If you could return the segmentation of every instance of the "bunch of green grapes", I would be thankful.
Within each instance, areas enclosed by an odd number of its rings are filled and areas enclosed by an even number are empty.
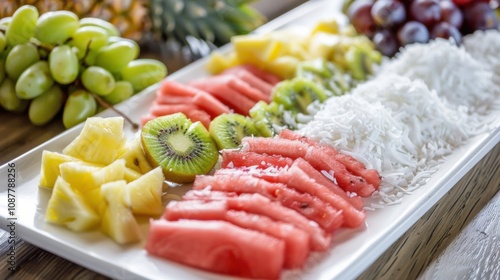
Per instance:
[[[82,122],[88,117],[95,115],[99,109],[99,100],[112,105],[120,102],[151,85],[158,82],[167,75],[167,67],[159,60],[139,58],[139,45],[134,41],[120,37],[118,29],[110,23],[98,18],[80,18],[70,11],[54,11],[40,15],[36,8],[28,4],[19,8],[11,17],[0,19],[0,105],[8,111],[19,112],[28,111],[30,121],[36,125],[46,124],[56,117],[61,110],[63,125],[68,128]]]

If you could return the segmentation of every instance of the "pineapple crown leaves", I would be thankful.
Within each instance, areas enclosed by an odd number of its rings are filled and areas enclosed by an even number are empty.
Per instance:
[[[151,0],[150,5],[150,11],[153,33],[157,36],[165,40],[173,39],[177,41],[182,45],[189,45],[188,36],[214,44],[218,46],[228,43],[232,36],[240,34],[247,34],[265,22],[265,17],[248,5],[254,0],[206,0],[202,1],[188,0]]]

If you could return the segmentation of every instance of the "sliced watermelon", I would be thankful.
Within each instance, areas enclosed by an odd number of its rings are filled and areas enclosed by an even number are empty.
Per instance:
[[[361,210],[356,209],[355,207],[343,198],[332,192],[324,186],[316,182],[312,179],[295,164],[289,169],[290,178],[289,176],[288,185],[302,192],[306,192],[316,196],[337,209],[342,210],[344,218],[344,226],[352,228],[358,227],[364,223],[366,214]]]
[[[305,157],[308,151],[309,146],[305,143],[299,141],[283,139],[276,138],[254,137],[246,137],[242,139],[242,151],[247,152],[252,152],[256,153],[272,155],[276,155],[286,157],[294,159],[301,157]]]
[[[279,133],[278,137],[284,139],[294,140],[298,140],[306,143],[312,146],[319,147],[325,153],[339,162],[345,165],[347,170],[355,175],[363,177],[368,183],[373,185],[377,189],[381,182],[381,178],[377,170],[371,169],[367,169],[364,164],[357,160],[351,156],[342,153],[338,151],[333,147],[329,145],[322,145],[317,142],[312,140],[291,130],[285,129]]]
[[[188,105],[189,104],[193,104],[193,97],[189,96],[170,96],[159,94],[155,97],[154,103],[157,104],[162,104],[173,105],[184,104]]]
[[[161,116],[173,114],[180,112],[185,113],[194,110],[199,110],[197,106],[190,104],[158,104],[154,103],[150,108],[150,112],[152,115]]]
[[[170,202],[167,207],[164,217],[168,220],[173,221],[183,219],[208,220],[224,220],[243,228],[258,231],[279,239],[285,241],[285,259],[284,268],[297,268],[302,267],[309,253],[309,236],[303,231],[294,227],[290,224],[274,221],[267,217],[259,215],[247,213],[243,211],[228,210],[225,200],[205,202],[197,200],[186,200],[179,202]]]
[[[265,94],[265,95],[270,96],[273,88],[273,85],[262,79],[245,69],[241,68],[237,69],[229,69],[223,72],[222,71],[222,75],[229,74],[235,75],[253,87],[259,90]]]
[[[198,92],[193,98],[192,100],[194,104],[208,113],[209,113],[212,118],[212,119],[224,113],[230,113],[230,108],[221,102],[213,96],[207,92]]]
[[[158,92],[158,95],[172,96],[176,96],[193,97],[199,92],[199,90],[195,88],[187,86],[179,82],[173,81],[174,80],[165,79],[162,83]]]
[[[218,82],[212,82],[207,78],[201,79],[191,82],[190,85],[191,86],[204,91],[208,92],[230,108],[234,109],[235,112],[240,114],[247,115],[256,102],[250,99],[244,95],[240,93],[224,83]]]
[[[358,209],[362,209],[363,205],[363,201],[361,197],[357,196],[348,196],[346,192],[335,183],[320,172],[318,171],[306,161],[302,158],[298,158],[293,162],[312,179],[318,183],[326,187],[334,193],[351,203],[354,207]]]
[[[288,187],[284,184],[277,182],[273,183],[257,177],[250,175],[245,172],[238,173],[238,170],[230,169],[219,169],[214,176],[198,176],[193,185],[193,190],[201,190],[207,187],[212,191],[233,192],[238,194],[245,193],[258,193],[270,199],[280,202],[283,206],[296,211],[319,225],[327,232],[332,232],[343,224],[343,213],[325,203],[320,199],[307,193],[300,193]],[[282,180],[283,176],[274,175],[276,181]],[[269,178],[273,176],[272,174],[268,176],[262,176]]]
[[[243,152],[238,150],[232,149],[222,150],[222,158],[221,167],[225,168],[229,166],[231,167],[256,166],[263,169],[274,166],[274,167],[283,168],[291,166],[294,161],[290,158],[284,157],[276,155],[270,155],[258,153],[250,152]]]
[[[148,253],[177,262],[222,274],[259,279],[278,279],[284,264],[285,243],[281,240],[259,232],[241,228],[225,221],[209,221],[189,220],[169,221],[161,219],[150,222],[149,232],[145,248]]]
[[[273,86],[280,82],[282,79],[279,77],[271,73],[265,71],[251,64],[242,64],[244,65],[239,65],[225,71],[225,73],[229,73],[239,71],[241,68],[250,72],[254,75],[265,81]]]
[[[311,249],[317,251],[323,251],[327,249],[331,242],[331,237],[316,223],[306,218],[297,212],[282,205],[278,202],[273,201],[258,193],[243,193],[236,197],[229,196],[225,198],[228,204],[229,209],[244,211],[255,214],[263,215],[275,220],[291,224],[309,234]],[[216,195],[216,199],[221,199],[222,195],[216,191],[205,191],[201,196],[199,192],[196,198],[204,200],[210,200],[212,195]],[[194,197],[186,193],[186,200]]]

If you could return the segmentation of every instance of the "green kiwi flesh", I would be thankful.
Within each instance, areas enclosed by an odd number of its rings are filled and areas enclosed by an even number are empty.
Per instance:
[[[141,134],[141,141],[145,151],[148,160],[153,167],[161,166],[164,174],[167,181],[178,183],[188,183],[194,181],[195,175],[205,174],[211,171],[217,162],[219,154],[215,143],[206,128],[199,122],[192,123],[184,114],[180,113],[170,115],[162,116],[147,122],[142,129]]]
[[[242,138],[248,136],[260,136],[259,132],[255,126],[253,120],[250,118],[239,114],[233,113],[226,114],[225,113],[218,116],[211,121],[209,128],[209,132],[215,142],[217,146],[220,150],[225,149],[230,149],[240,147]]]
[[[311,80],[301,77],[293,78],[295,79],[279,82],[274,88],[272,94],[272,101],[283,105],[284,109],[302,113],[307,114],[307,106],[316,100],[322,102],[328,98],[329,96],[321,86],[319,86]]]
[[[349,81],[348,76],[341,70],[332,62],[321,59],[316,59],[298,63],[300,64],[297,67],[296,76],[306,78],[313,81],[316,84],[322,85],[326,91],[327,94],[331,96],[331,95],[338,96],[345,94],[351,87],[351,81]]]
[[[271,102],[268,104],[263,101],[258,101],[252,108],[249,113],[257,129],[262,136],[268,137],[272,137],[278,134],[280,129],[284,128],[295,129],[285,122],[284,115],[285,111],[283,106],[275,102]]]

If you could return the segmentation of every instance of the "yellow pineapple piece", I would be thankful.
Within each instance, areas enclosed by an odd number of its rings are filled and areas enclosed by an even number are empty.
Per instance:
[[[124,203],[124,199],[127,183],[124,179],[119,181],[110,182],[101,186],[101,193],[105,200],[106,205],[102,215],[101,230],[119,244],[126,244],[141,241],[142,235],[138,224],[130,209]]]
[[[106,166],[84,162],[68,162],[60,165],[60,169],[61,175],[70,185],[81,193],[85,194],[99,187],[103,184],[108,182],[125,179],[125,162],[123,159],[119,159]]]
[[[138,138],[134,138],[126,144],[119,152],[118,159],[125,159],[125,166],[140,173],[140,174],[144,174],[152,170],[152,167],[148,161],[145,154],[140,141]]]
[[[299,59],[293,56],[282,56],[268,63],[267,64],[265,70],[266,70],[279,76],[284,79],[289,79],[294,77],[296,72],[297,66],[300,61]]]
[[[210,55],[207,62],[205,68],[206,66],[207,71],[212,74],[218,74],[229,68],[239,65],[240,63],[239,59],[237,55],[234,51],[229,52],[228,54],[224,54],[224,55],[216,51],[213,51]]]
[[[73,190],[69,183],[65,181],[62,177],[58,177],[55,184],[46,212],[45,219],[49,222],[65,226],[74,231],[82,231],[89,230],[99,225],[100,218],[95,211],[87,204],[82,196]]]
[[[136,180],[140,178],[143,174],[140,173],[132,169],[125,167],[124,178],[128,183]]]
[[[321,20],[316,23],[311,32],[313,34],[319,33],[320,32],[332,34],[337,34],[340,32],[339,23],[334,19],[331,19],[327,20]]]
[[[161,198],[162,194],[163,184],[165,179],[161,167],[158,167],[142,176],[138,179],[132,182],[127,184],[126,189],[125,203],[129,206],[134,214],[153,215],[161,215],[164,209]]]
[[[59,166],[63,163],[67,162],[78,161],[78,159],[59,153],[44,150],[42,153],[41,165],[40,180],[39,185],[42,187],[53,188],[57,178],[60,174]]]
[[[72,141],[63,151],[64,154],[78,158],[84,161],[98,164],[107,165],[113,162],[118,157],[118,152],[124,144],[126,139],[123,129],[123,125],[124,121],[122,117],[112,117],[108,118],[92,117],[87,119],[83,128],[79,136]]]
[[[241,63],[250,63],[256,65],[261,65],[266,62],[266,58],[268,50],[273,42],[273,38],[270,36],[258,34],[254,34],[248,35],[233,36],[232,41],[234,49]]]

